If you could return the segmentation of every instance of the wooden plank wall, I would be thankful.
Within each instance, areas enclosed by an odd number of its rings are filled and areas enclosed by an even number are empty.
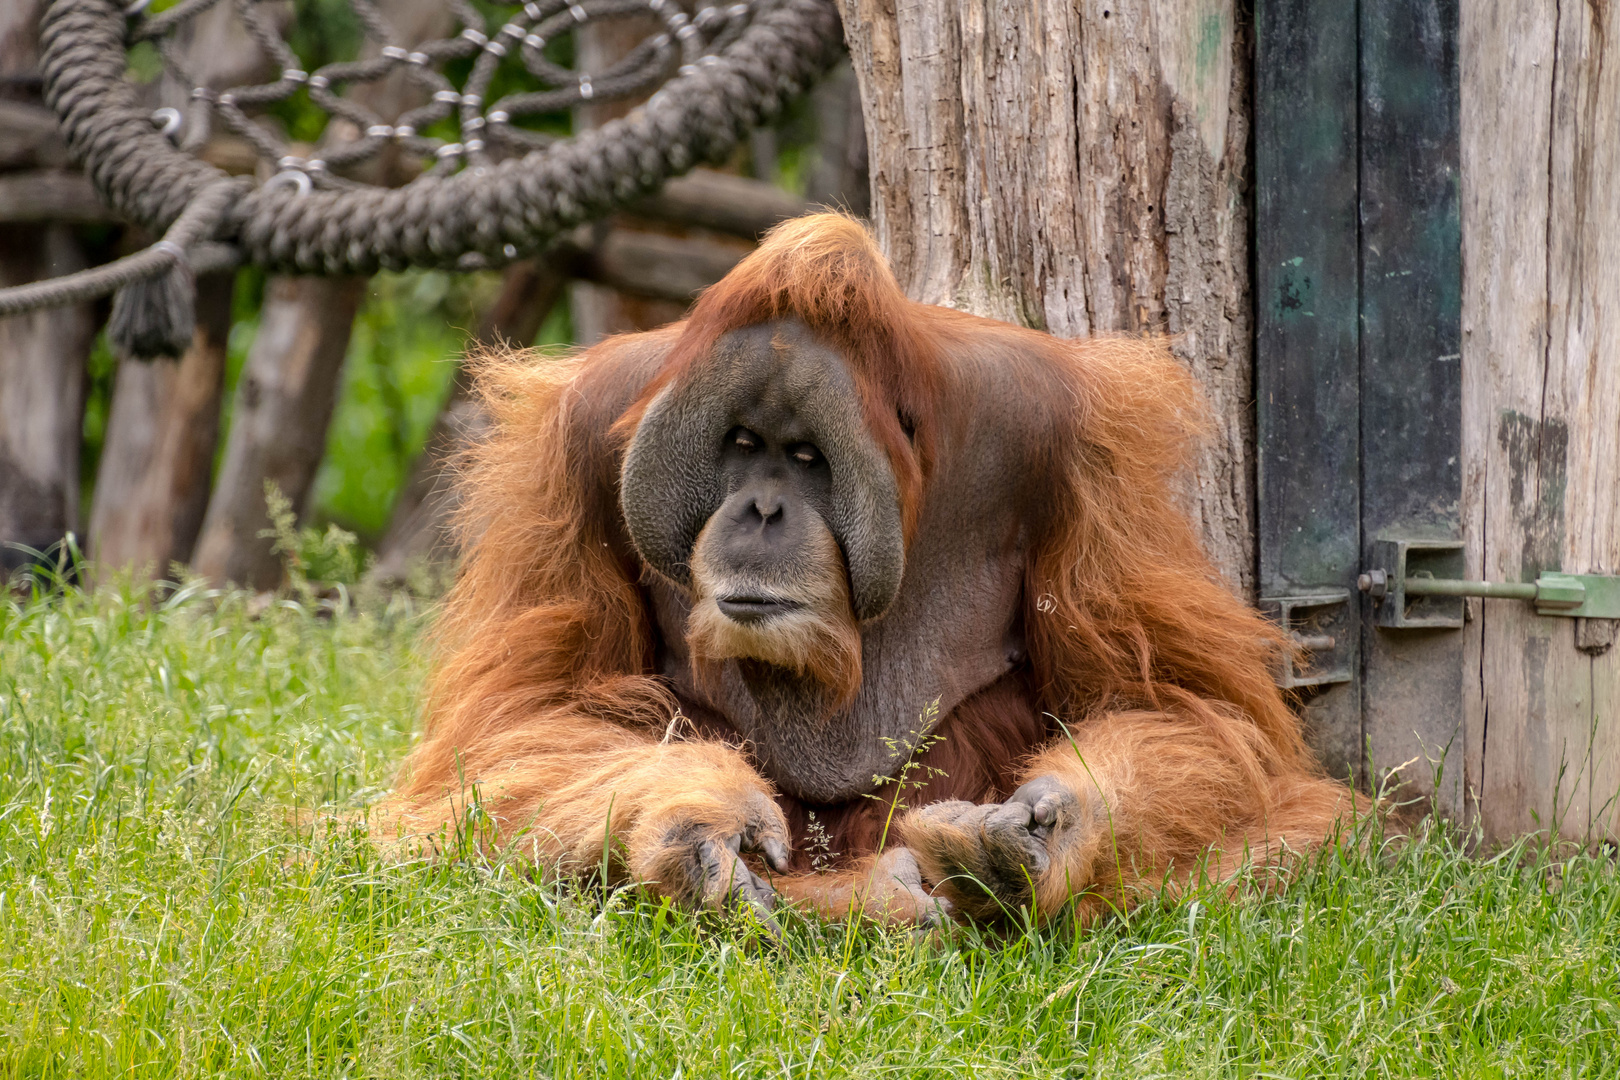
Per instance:
[[[1464,270],[1463,359],[1464,528],[1470,577],[1529,581],[1542,569],[1620,573],[1620,181],[1620,10],[1609,4],[1552,0],[1469,0],[1461,7],[1461,112]],[[1470,600],[1465,677],[1467,780],[1488,840],[1555,825],[1568,837],[1620,838],[1620,648],[1610,645],[1615,627],[1537,616],[1527,604]]]

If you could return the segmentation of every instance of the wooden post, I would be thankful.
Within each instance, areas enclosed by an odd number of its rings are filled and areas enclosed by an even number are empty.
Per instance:
[[[1142,0],[1038,0],[1034,3],[894,4],[885,0],[842,0],[840,5],[863,102],[871,160],[873,224],[903,286],[914,298],[1042,328],[1062,336],[1117,332],[1175,334],[1173,349],[1199,380],[1216,416],[1216,438],[1198,460],[1190,498],[1208,550],[1234,590],[1252,596],[1254,580],[1251,369],[1247,202],[1250,31],[1234,0],[1198,0],[1174,6]]]
[[[180,359],[121,360],[118,367],[91,517],[91,557],[98,570],[125,568],[153,577],[163,576],[172,563],[189,561],[208,506],[219,424],[227,345],[230,327],[234,274],[219,274],[198,279],[197,324],[192,344]]]
[[[263,484],[272,479],[300,516],[306,511],[309,492],[325,443],[353,320],[366,289],[362,279],[280,278],[269,282],[258,334],[240,384],[218,487],[209,505],[195,560],[195,569],[217,583],[232,582],[263,590],[280,582],[281,567],[270,540],[261,535],[269,526]],[[381,6],[398,42],[406,44],[442,37],[453,27],[452,12],[437,0],[394,0]],[[388,121],[420,103],[425,92],[401,71],[380,82],[357,85],[351,96]],[[356,172],[368,183],[399,183],[407,179],[397,155],[387,153]],[[350,121],[335,117],[328,126],[327,141],[341,141],[361,135]]]
[[[1620,22],[1603,5],[1479,0],[1461,5],[1461,129],[1464,284],[1463,357],[1464,532],[1469,576],[1508,581],[1532,580],[1540,570],[1620,574],[1620,183]],[[1620,650],[1612,646],[1613,627],[1538,616],[1527,604],[1471,600],[1465,664],[1468,783],[1490,841],[1556,825],[1566,836],[1616,839],[1620,827]]]
[[[152,576],[164,576],[172,563],[190,561],[208,504],[218,435],[235,275],[225,274],[198,281],[197,326],[192,344],[181,359],[136,360],[120,357],[91,515],[89,552],[98,569],[130,569]],[[274,69],[231,6],[219,5],[186,22],[178,33],[177,50],[187,71],[203,85],[219,90],[268,78]],[[189,118],[180,133],[183,145],[200,148],[212,133],[207,103],[192,100],[191,91],[167,72],[160,84],[160,103],[183,110]]]
[[[0,576],[32,558],[11,544],[42,551],[61,541],[66,533],[79,528],[79,453],[82,424],[85,365],[98,323],[96,305],[80,304],[0,319]],[[0,225],[0,288],[70,273],[86,267],[86,252],[70,226],[58,223]],[[22,77],[37,71],[39,0],[23,0],[0,6],[0,76]],[[7,168],[31,168],[59,163],[60,140],[35,121],[32,139],[5,139]],[[8,101],[10,118],[24,125],[40,116],[32,101]]]

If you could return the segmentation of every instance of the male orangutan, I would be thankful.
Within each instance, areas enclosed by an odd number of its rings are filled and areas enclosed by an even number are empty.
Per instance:
[[[676,326],[608,340],[568,360],[513,356],[485,362],[481,386],[498,425],[464,480],[467,562],[446,607],[424,738],[409,759],[394,806],[399,828],[418,837],[446,824],[474,785],[502,843],[565,873],[607,872],[688,904],[800,902],[830,914],[921,921],[951,909],[981,920],[1030,904],[1042,919],[1073,904],[1083,920],[1160,888],[1320,844],[1349,805],[1348,790],[1321,777],[1269,673],[1279,635],[1219,583],[1171,489],[1201,419],[1195,389],[1161,344],[1129,340],[1073,341],[907,300],[860,225],[831,213],[784,223]]]

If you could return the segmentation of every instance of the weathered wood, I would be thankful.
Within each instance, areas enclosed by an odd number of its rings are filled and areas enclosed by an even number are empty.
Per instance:
[[[353,321],[364,293],[364,280],[285,278],[269,282],[258,331],[238,391],[224,461],[197,547],[196,570],[213,580],[269,589],[281,580],[281,565],[270,540],[261,535],[267,528],[264,481],[274,481],[299,516],[307,510],[310,489],[325,443]],[[453,24],[453,12],[437,0],[392,0],[380,6],[398,42],[406,45],[445,36]],[[350,97],[389,122],[425,100],[428,92],[402,70],[382,80],[353,87]],[[416,167],[392,150],[355,168],[352,175],[369,183],[394,186],[408,180]],[[361,136],[353,122],[334,118],[323,136],[324,144]],[[187,135],[187,141],[208,136],[200,129]],[[368,54],[380,47],[370,41]]]
[[[1255,110],[1256,225],[1255,230],[1258,581],[1260,596],[1279,599],[1342,590],[1348,599],[1333,659],[1352,674],[1350,681],[1324,687],[1312,695],[1303,710],[1313,747],[1333,775],[1363,778],[1359,617],[1363,603],[1355,591],[1361,560],[1358,152],[1358,62],[1356,8],[1339,0],[1263,0],[1256,7]],[[1330,608],[1311,608],[1308,615],[1332,618]]]
[[[85,365],[97,328],[95,305],[79,304],[0,319],[0,567],[9,570],[32,560],[25,552],[5,545],[18,544],[43,552],[79,528],[80,461]],[[84,250],[69,226],[53,225],[0,227],[0,288],[72,273],[87,266]]]
[[[86,362],[97,325],[97,309],[91,303],[44,310],[0,320],[0,569],[9,570],[31,560],[11,543],[42,551],[61,541],[65,533],[78,528],[80,494],[79,461]],[[68,225],[0,225],[0,288],[83,270],[88,262],[83,246]],[[0,6],[0,76],[19,77],[37,69],[39,0],[14,0]]]
[[[877,235],[910,296],[1046,329],[1061,336],[1114,332],[1167,332],[1176,335],[1173,348],[1202,384],[1216,420],[1215,438],[1198,459],[1189,496],[1209,551],[1235,591],[1253,595],[1251,345],[1245,184],[1248,173],[1249,31],[1233,0],[1200,0],[1170,7],[1143,0],[1083,0],[1077,2],[938,4],[845,0],[840,4],[865,112],[872,176],[872,216]]]
[[[1458,202],[1457,0],[1364,0],[1358,6],[1361,50],[1360,127],[1361,372],[1360,381],[1361,544],[1365,566],[1374,566],[1374,544],[1389,539],[1457,540],[1461,492],[1460,249]],[[1464,813],[1462,675],[1463,643],[1457,630],[1388,629],[1366,620],[1363,636],[1362,729],[1369,759],[1368,780],[1382,787],[1386,771],[1411,762],[1401,773],[1403,795],[1421,795],[1448,818],[1460,819]]]
[[[624,227],[614,227],[592,248],[581,250],[561,245],[556,254],[572,276],[634,296],[679,305],[673,313],[676,319],[701,290],[717,282],[751,250],[753,245],[740,240],[728,242],[717,239],[672,236]]]
[[[180,359],[124,360],[119,364],[91,514],[89,552],[98,570],[130,569],[155,578],[167,573],[172,563],[189,561],[208,505],[218,432],[232,304],[234,274],[218,274],[198,279],[197,325],[191,345]]]
[[[260,535],[270,527],[264,483],[271,480],[301,513],[322,454],[354,318],[365,292],[365,279],[281,278],[268,282],[259,327],[238,385],[226,452],[196,548],[194,569],[218,584],[229,582],[256,589],[274,588],[282,578],[282,567],[270,540]]]
[[[79,172],[66,169],[48,169],[23,171],[0,174],[0,223],[57,222],[67,224],[108,224],[119,220],[116,214],[101,201],[89,179]]]
[[[1620,20],[1602,17],[1601,5],[1480,0],[1463,5],[1461,38],[1464,261],[1464,520],[1469,576],[1528,581],[1541,569],[1620,573],[1620,262],[1620,97]],[[1620,650],[1593,655],[1577,649],[1573,620],[1538,617],[1528,605],[1485,600],[1466,630],[1468,781],[1490,841],[1557,824],[1567,836],[1620,837],[1615,796],[1620,784]]]
[[[42,104],[23,101],[0,100],[0,170],[62,168],[71,163],[66,144],[60,133],[53,113]]]

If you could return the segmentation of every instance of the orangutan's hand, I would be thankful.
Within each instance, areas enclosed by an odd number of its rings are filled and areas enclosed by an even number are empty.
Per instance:
[[[1047,775],[1024,784],[1004,803],[978,804],[957,800],[927,805],[907,815],[899,825],[906,845],[915,853],[923,874],[968,915],[981,921],[1012,914],[1029,904],[1038,884],[1054,865],[1061,865],[1061,849],[1073,836],[1065,826],[1080,806],[1076,794],[1058,777]]]
[[[741,854],[761,854],[773,869],[785,873],[790,859],[787,824],[776,804],[762,792],[751,792],[718,814],[710,807],[694,811],[673,810],[639,826],[632,840],[631,861],[637,877],[656,892],[691,907],[728,908],[739,902],[749,904],[767,924],[776,898],[774,889],[742,860]]]

